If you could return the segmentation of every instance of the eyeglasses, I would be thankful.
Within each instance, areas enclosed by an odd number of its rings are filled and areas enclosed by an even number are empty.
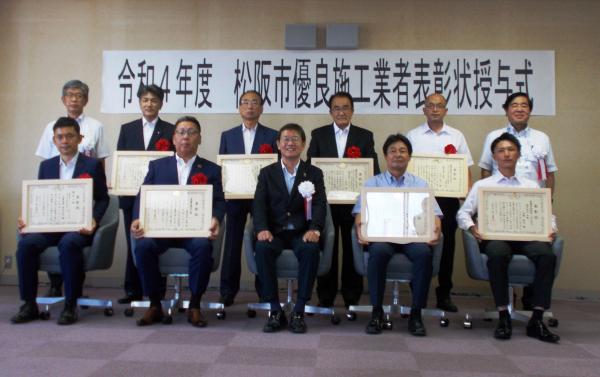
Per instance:
[[[521,103],[512,103],[510,104],[510,108],[515,109],[520,108],[525,109],[529,109],[530,106],[529,105],[527,102],[523,102]]]
[[[438,109],[439,110],[444,110],[446,107],[446,105],[439,103],[426,103],[424,107],[430,110]]]
[[[295,144],[300,142],[301,138],[297,136],[293,136],[295,137],[284,137],[281,139],[283,143],[293,143]]]
[[[196,135],[200,133],[199,132],[197,129],[193,129],[192,128],[188,129],[181,129],[175,130],[175,134],[179,135],[180,136],[184,136],[186,135],[191,137]]]
[[[261,104],[262,103],[258,100],[249,100],[245,99],[240,101],[241,105],[246,105],[244,106],[252,105],[257,106]]]
[[[73,99],[80,100],[84,98],[83,94],[79,93],[77,93],[67,92],[64,97],[71,99]]]
[[[344,106],[336,106],[332,107],[332,112],[338,113],[341,112],[347,112],[352,110],[351,107],[351,106],[346,105]]]

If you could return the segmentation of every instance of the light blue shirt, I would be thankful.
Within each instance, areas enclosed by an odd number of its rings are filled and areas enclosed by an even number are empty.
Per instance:
[[[72,179],[77,161],[78,159],[79,152],[78,151],[68,163],[65,163],[61,157],[59,157],[59,178],[62,179]]]
[[[382,187],[405,188],[429,188],[427,182],[419,177],[407,172],[399,178],[394,177],[387,169],[386,171],[370,178],[364,183],[363,187]],[[443,214],[435,198],[433,198],[433,206],[434,214],[439,217],[443,217]],[[352,211],[353,214],[358,214],[361,210],[361,198],[360,194]]]
[[[293,170],[293,173],[289,173],[289,172],[283,162],[282,160],[281,162],[282,169],[284,177],[284,178],[288,192],[290,195],[292,190],[296,176],[300,162],[299,160]],[[294,228],[293,224],[288,224],[286,228],[289,229],[294,229]]]

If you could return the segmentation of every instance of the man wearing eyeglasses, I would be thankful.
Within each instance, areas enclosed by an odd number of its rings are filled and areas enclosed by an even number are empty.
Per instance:
[[[174,151],[172,143],[174,125],[159,118],[159,112],[163,104],[164,92],[158,85],[142,85],[138,91],[139,103],[143,118],[121,125],[117,146],[117,151]],[[142,287],[138,271],[134,262],[131,248],[130,231],[132,220],[132,215],[135,197],[131,196],[119,196],[119,205],[123,212],[124,227],[127,245],[127,257],[124,284],[125,296],[117,301],[121,304],[126,304],[142,298]],[[163,279],[163,293],[166,286],[166,279]]]
[[[188,310],[188,322],[195,327],[204,327],[208,323],[200,310],[200,302],[208,284],[213,263],[212,252],[212,242],[219,233],[219,228],[225,214],[225,203],[221,178],[221,168],[214,163],[198,156],[198,148],[201,142],[201,128],[197,118],[185,116],[176,121],[173,142],[176,152],[173,156],[158,159],[150,162],[148,172],[144,180],[143,185],[176,185],[205,184],[212,185],[212,217],[209,237],[181,238],[144,238],[144,229],[140,227],[139,214],[140,194],[137,195],[133,211],[133,221],[131,227],[132,236],[136,238],[135,256],[145,295],[150,298],[150,307],[137,322],[137,326],[146,326],[161,321],[164,316],[161,304],[161,276],[158,265],[159,255],[172,247],[185,249],[190,254],[189,269],[189,284],[191,295]]]
[[[526,93],[516,92],[507,97],[503,105],[509,124],[505,127],[490,132],[485,139],[479,164],[482,178],[486,178],[498,172],[498,165],[493,158],[490,146],[495,139],[506,131],[517,138],[521,145],[521,154],[516,166],[516,176],[536,181],[541,188],[550,188],[553,196],[555,184],[555,172],[558,171],[549,137],[543,132],[529,127],[528,123],[533,107],[533,102]],[[522,302],[524,310],[531,310],[532,293],[529,287],[524,287]]]
[[[317,157],[339,158],[348,157],[372,158],[375,175],[380,173],[376,151],[374,147],[374,140],[372,132],[351,123],[354,110],[352,96],[346,92],[339,92],[332,95],[328,101],[329,111],[333,123],[317,128],[312,131],[310,144],[307,153],[308,160]],[[317,292],[320,306],[327,307],[333,306],[338,290],[338,267],[339,233],[341,230],[342,256],[341,291],[346,307],[358,304],[363,290],[363,278],[354,270],[351,235],[351,230],[354,223],[352,212],[353,205],[337,204],[330,207],[335,231],[334,250],[331,269],[326,275],[318,277]]]
[[[242,119],[242,123],[222,133],[219,150],[219,154],[244,154],[277,153],[277,131],[260,124],[259,119],[263,110],[263,101],[259,92],[252,90],[242,93],[239,102],[239,112]],[[248,215],[252,209],[252,200],[243,199],[231,200],[226,200],[226,209],[227,217],[226,230],[227,236],[225,240],[223,259],[221,266],[220,291],[220,302],[227,306],[232,305],[240,287],[241,265],[241,253],[244,229]],[[257,277],[255,278],[255,287],[260,299],[260,284]]]
[[[63,85],[61,100],[67,112],[67,117],[75,119],[79,125],[82,140],[78,147],[80,153],[89,157],[99,159],[104,167],[104,159],[110,155],[110,151],[104,135],[104,127],[102,123],[95,119],[84,114],[83,111],[88,102],[89,94],[89,86],[79,80],[70,80]],[[54,134],[53,129],[56,119],[47,124],[42,134],[35,154],[44,159],[49,159],[59,155],[59,151],[53,140]],[[62,296],[62,278],[60,273],[48,273],[50,283],[50,287],[47,293],[48,297],[58,297]]]
[[[467,156],[468,167],[474,164],[466,139],[461,132],[443,122],[447,112],[447,102],[444,96],[438,93],[433,93],[426,98],[423,110],[426,120],[422,125],[408,132],[406,136],[410,140],[414,153],[451,154],[463,154]],[[460,207],[459,198],[435,197],[444,215],[441,221],[443,240],[443,249],[438,276],[438,287],[436,288],[437,308],[450,312],[457,312],[459,308],[452,302],[450,294],[453,286],[452,278],[455,248],[455,234],[457,229],[456,214]],[[468,171],[469,189],[471,186],[471,170]]]

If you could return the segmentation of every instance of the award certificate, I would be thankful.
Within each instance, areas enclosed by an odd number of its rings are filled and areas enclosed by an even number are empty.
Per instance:
[[[253,199],[256,188],[259,173],[262,168],[278,161],[277,154],[237,154],[233,155],[217,155],[217,164],[221,165],[222,169],[222,178],[224,194],[226,199]]]
[[[115,151],[112,156],[112,163],[111,182],[112,188],[110,193],[114,195],[129,196],[136,196],[148,171],[148,165],[150,161],[163,157],[173,156],[173,151]]]
[[[319,168],[323,171],[327,198],[330,204],[354,204],[361,191],[364,182],[373,175],[373,159],[369,158],[311,158],[311,164]]]
[[[462,154],[423,154],[415,153],[411,157],[407,170],[411,173],[424,179],[432,189],[436,196],[462,198],[466,197],[468,190],[468,173],[467,156]]]

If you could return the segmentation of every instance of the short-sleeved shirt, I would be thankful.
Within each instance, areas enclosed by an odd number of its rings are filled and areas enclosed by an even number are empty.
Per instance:
[[[364,183],[363,187],[381,187],[404,188],[429,188],[429,187],[426,181],[419,177],[407,172],[399,178],[394,177],[388,170],[384,172],[376,175],[370,178]],[[439,217],[444,216],[436,200],[433,198],[433,206],[434,214]],[[352,211],[353,214],[358,214],[361,210],[361,197],[359,196]]]
[[[554,172],[558,170],[555,161],[549,137],[543,132],[528,127],[518,132],[510,123],[507,127],[495,130],[489,133],[485,140],[479,164],[480,167],[494,174],[498,172],[497,164],[494,160],[490,149],[492,142],[504,132],[508,132],[517,138],[521,145],[521,156],[517,162],[516,171],[517,176],[526,178],[538,182],[538,187],[545,187],[543,181],[538,179],[538,159],[543,159],[545,163],[547,172]]]
[[[104,133],[104,127],[102,123],[95,119],[83,114],[76,119],[80,127],[80,132],[83,137],[83,139],[79,146],[79,152],[87,156],[100,159],[110,156],[110,150],[106,141]],[[44,159],[48,159],[60,154],[53,142],[53,127],[56,121],[52,121],[46,125],[41,137],[35,154]]]
[[[406,136],[412,144],[413,153],[429,153],[436,154],[445,153],[445,147],[450,144],[454,146],[458,154],[463,154],[467,156],[467,162],[468,166],[473,165],[473,159],[464,135],[458,130],[444,123],[440,131],[436,133],[425,123],[409,131]]]

